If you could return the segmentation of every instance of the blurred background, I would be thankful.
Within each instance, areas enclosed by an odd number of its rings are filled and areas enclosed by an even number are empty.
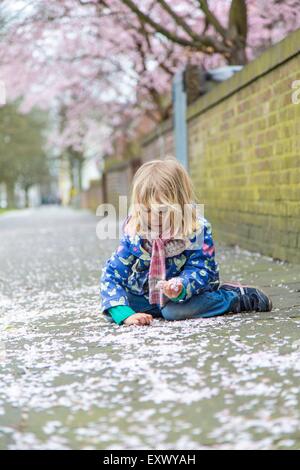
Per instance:
[[[210,1],[180,0],[135,1],[127,0],[19,0],[15,1],[1,0],[0,7],[0,210],[56,203],[94,209],[103,201],[116,202],[114,195],[127,194],[132,176],[139,165],[147,158],[162,158],[167,152],[175,154],[175,148],[164,141],[160,124],[177,117],[176,154],[183,162],[187,159],[184,117],[186,108],[221,82],[226,80],[275,43],[283,39],[300,26],[300,1],[284,0],[261,1],[221,0]],[[157,128],[157,145],[150,156],[143,157],[143,139]]]

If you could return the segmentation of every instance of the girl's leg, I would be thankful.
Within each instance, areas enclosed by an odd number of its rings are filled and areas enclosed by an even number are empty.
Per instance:
[[[260,289],[256,287],[247,285],[243,285],[239,282],[231,283],[226,282],[219,287],[224,290],[234,291],[239,295],[240,301],[236,305],[233,311],[234,313],[246,311],[254,311],[267,312],[271,311],[273,307],[272,300],[265,292]]]
[[[162,308],[161,313],[166,320],[182,320],[194,318],[205,318],[224,314],[232,311],[233,306],[237,303],[239,297],[236,292],[223,289],[219,289],[211,292],[205,292],[194,296],[186,302],[178,303],[170,301]]]
[[[129,306],[136,312],[141,312],[150,314],[154,317],[161,317],[161,311],[159,307],[155,304],[149,304],[149,301],[142,295],[136,295],[129,292],[127,292],[127,297],[129,302]]]

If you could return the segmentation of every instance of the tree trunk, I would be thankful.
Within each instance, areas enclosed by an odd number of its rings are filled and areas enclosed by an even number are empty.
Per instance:
[[[29,187],[27,187],[24,189],[25,193],[25,207],[28,208],[29,206]]]
[[[82,173],[83,165],[83,161],[82,159],[78,159],[78,167],[77,165],[78,173],[78,188],[80,194],[82,190]]]
[[[7,202],[7,208],[12,209],[10,208],[15,208],[15,185],[14,181],[8,181],[10,182],[6,182],[6,186]]]
[[[248,62],[245,47],[241,45],[236,45],[238,46],[233,47],[229,56],[227,60],[229,65],[244,65]]]
[[[248,17],[247,4],[245,0],[232,0],[230,9],[229,14],[229,20],[227,34],[227,42],[231,43],[231,51],[227,57],[226,56],[227,60],[230,65],[243,65],[247,63],[246,49],[248,33]]]
[[[75,186],[74,175],[74,167],[73,160],[69,152],[67,156],[68,158],[68,171],[71,185],[69,199],[68,204],[72,204],[74,197]]]

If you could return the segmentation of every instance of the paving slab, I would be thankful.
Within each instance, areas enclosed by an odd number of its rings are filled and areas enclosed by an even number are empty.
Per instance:
[[[99,241],[96,236],[97,218],[88,212],[61,208],[49,207],[4,214],[0,219],[0,448],[5,449],[282,449],[298,449],[300,445],[300,410],[299,401],[300,367],[300,267],[281,262],[234,247],[217,244],[217,255],[222,280],[236,280],[260,286],[273,297],[274,311],[267,313],[249,313],[178,322],[154,321],[153,326],[128,328],[107,323],[99,314],[99,276],[102,265],[117,245],[117,240]]]

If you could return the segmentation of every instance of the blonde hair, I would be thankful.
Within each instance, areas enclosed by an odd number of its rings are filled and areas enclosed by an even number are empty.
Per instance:
[[[154,160],[144,163],[136,172],[133,179],[130,204],[129,215],[131,215],[127,224],[127,231],[133,235],[137,234],[144,235],[141,206],[149,212],[149,209],[157,204],[165,206],[171,210],[170,223],[171,232],[178,238],[185,238],[197,230],[200,225],[195,211],[192,207],[196,202],[195,192],[190,178],[185,168],[173,157],[168,157],[163,160]],[[176,227],[174,225],[174,207],[181,210],[180,222],[181,221],[178,228],[178,217]]]

